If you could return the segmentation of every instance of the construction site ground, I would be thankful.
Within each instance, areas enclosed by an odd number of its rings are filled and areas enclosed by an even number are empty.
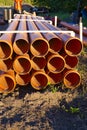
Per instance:
[[[81,84],[78,88],[74,90],[66,89],[62,83],[55,86],[48,86],[45,90],[39,91],[34,90],[30,85],[24,86],[19,86],[17,85],[14,91],[10,94],[6,95],[0,94],[0,130],[87,130],[87,82],[87,47],[82,48],[84,49],[82,53],[79,56],[79,64],[77,68],[81,74],[82,78]],[[8,25],[9,24],[4,24],[6,25],[0,25],[0,30],[5,30]]]

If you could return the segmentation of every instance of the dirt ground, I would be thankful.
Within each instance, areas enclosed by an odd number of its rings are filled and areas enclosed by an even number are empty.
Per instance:
[[[46,90],[43,92],[34,92],[33,90],[31,91],[29,86],[25,86],[27,87],[18,87],[13,94],[7,95],[9,96],[0,95],[1,100],[0,101],[0,130],[86,130],[87,128],[87,96],[83,97],[79,97],[78,93],[76,91],[72,93],[73,92],[57,92],[53,93],[47,90]],[[74,113],[70,111],[70,107],[77,108],[79,108],[79,111],[74,112]]]
[[[87,93],[86,95],[87,86],[87,48],[86,51],[84,54],[79,56],[79,70],[82,76],[82,79],[81,84],[78,89],[72,90],[71,90],[63,88],[63,84],[56,85],[54,89],[53,86],[48,86],[45,90],[41,91],[37,91],[35,90],[29,85],[23,87],[19,86],[17,86],[15,90],[10,94],[6,95],[0,94],[0,130],[87,130]],[[4,26],[0,26],[0,30],[2,27],[3,31],[5,27]],[[55,88],[59,88],[57,90],[57,92]]]

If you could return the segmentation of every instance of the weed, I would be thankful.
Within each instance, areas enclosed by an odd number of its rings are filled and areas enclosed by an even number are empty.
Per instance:
[[[72,114],[77,113],[81,112],[79,111],[81,110],[77,107],[70,107],[70,111]]]
[[[68,112],[72,114],[79,113],[80,113],[80,109],[77,107],[72,107],[72,106],[67,109],[64,105],[62,108],[65,112]]]
[[[55,87],[51,87],[51,91],[54,93],[58,91],[58,88],[54,86]]]
[[[50,89],[50,91],[54,93],[58,91],[58,87],[56,87],[56,86],[49,83],[48,84],[48,85]]]

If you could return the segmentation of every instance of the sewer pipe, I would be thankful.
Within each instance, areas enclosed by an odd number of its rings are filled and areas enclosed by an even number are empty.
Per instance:
[[[43,36],[39,33],[31,33],[29,34],[30,42],[30,53],[31,51],[32,55],[37,56],[44,56],[48,53],[49,47],[49,45],[46,39],[42,37]],[[31,21],[27,21],[28,30],[35,30],[33,31],[38,30],[34,23]]]
[[[48,78],[47,74],[43,71],[35,71],[37,72],[33,72],[31,78],[30,82],[32,87],[37,90],[41,90],[46,88],[48,84]]]
[[[61,72],[59,73],[53,73],[48,70],[47,72],[46,72],[48,76],[48,80],[49,84],[53,84],[54,85],[59,83],[63,80],[63,76]]]
[[[50,50],[54,52],[59,52],[62,48],[63,47],[62,40],[53,33],[49,32],[51,33],[42,33],[43,37],[49,42]],[[35,23],[39,30],[49,30],[44,24],[38,21],[35,21]]]
[[[43,55],[43,57],[39,57],[33,56],[31,59],[32,68],[35,70],[40,70],[45,68],[46,64],[47,64],[46,59]]]
[[[13,45],[14,52],[18,55],[22,55],[26,53],[28,53],[30,46],[29,42],[28,35],[27,33],[16,33],[16,35]],[[25,19],[25,20],[19,22],[18,30],[22,31],[26,31],[27,29],[26,21],[26,16],[21,16],[20,20],[21,19]]]
[[[81,77],[79,73],[75,70],[68,70],[70,71],[66,71],[66,73],[65,73],[63,81],[65,86],[68,88],[74,89],[78,87],[79,87],[79,86],[81,82]]]
[[[55,53],[49,52],[47,56],[46,55],[47,63],[47,67],[50,72],[55,73],[59,73],[63,71],[65,67],[65,60],[62,56],[57,53]]]
[[[0,70],[6,72],[10,69],[12,68],[13,64],[13,60],[9,58],[10,59],[4,60],[0,59]]]
[[[70,30],[72,30],[77,33],[79,34],[79,26],[77,25],[73,25],[63,21],[61,21],[60,24]],[[87,27],[86,30],[84,27],[83,29],[83,35],[86,36],[87,36]]]
[[[8,34],[7,33],[3,34],[0,38],[0,59],[3,59],[1,60],[6,59],[4,60],[11,58],[13,53],[13,49],[12,45],[13,47],[13,42],[15,34],[11,33]],[[12,31],[17,29],[18,25],[19,22],[17,21],[13,22],[12,21],[6,31]],[[21,18],[18,16],[14,17],[17,18]]]
[[[24,54],[26,55],[17,56],[14,61],[13,64],[13,68],[15,72],[21,75],[22,75],[26,74],[30,72],[32,65],[31,67],[31,62],[28,54]]]
[[[68,69],[72,69],[76,67],[78,63],[78,57],[76,56],[72,56],[66,55],[64,58],[66,63],[65,67]]]
[[[13,91],[15,89],[16,85],[15,77],[14,70],[10,70],[6,72],[4,72],[4,73],[0,75],[0,93],[9,93]]]
[[[79,55],[83,47],[82,43],[79,38],[73,37],[68,34],[64,34],[62,33],[60,34],[56,33],[57,36],[62,40],[64,47],[65,52],[69,55],[72,56]],[[51,30],[61,30],[59,29],[56,27],[54,27],[54,26],[44,22],[45,27],[46,26]]]
[[[25,74],[23,75],[19,75],[21,74],[16,73],[16,82],[17,84],[22,86],[27,85],[30,81],[30,77],[31,79],[30,73]]]

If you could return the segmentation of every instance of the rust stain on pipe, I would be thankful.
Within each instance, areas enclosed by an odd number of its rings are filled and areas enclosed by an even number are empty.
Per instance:
[[[38,70],[43,69],[45,68],[47,61],[46,63],[46,58],[44,57],[37,57],[33,56],[31,59],[32,67],[34,70]]]
[[[29,36],[31,45],[30,43],[30,49],[31,53],[35,56],[44,56],[48,53],[49,47],[49,45],[46,39],[44,39],[40,33],[30,33]],[[38,30],[34,23],[31,21],[27,21],[28,30]]]
[[[49,43],[50,49],[55,52],[59,52],[62,48],[63,47],[62,40],[53,33],[43,33],[42,31],[42,34],[44,37]],[[35,21],[35,23],[39,30],[48,30],[49,32],[49,29],[42,23],[38,21]]]
[[[32,87],[36,89],[37,90],[45,89],[47,87],[48,83],[48,78],[46,74],[47,73],[45,73],[42,71],[37,71],[33,73],[30,81]]]
[[[15,34],[10,33],[8,34],[7,33],[3,34],[0,38],[0,59],[6,59],[11,58],[13,51],[13,46],[12,48],[13,44],[12,46],[14,38],[14,36]],[[13,22],[15,21],[11,22],[9,26],[6,31],[11,31],[16,30],[19,22],[17,21]],[[20,17],[15,17],[18,18]]]
[[[26,33],[17,33],[13,44],[13,48],[15,53],[19,55],[24,55],[22,54],[28,53],[30,46],[28,38],[28,34]],[[26,19],[26,17],[24,16],[22,16],[21,19],[25,19],[26,20],[20,21],[18,28],[19,31],[26,31],[27,30]]]
[[[0,76],[0,93],[8,93],[12,92],[15,88],[16,84],[14,72],[13,70],[9,70],[8,72],[4,73],[1,75]]]
[[[64,81],[63,79],[64,85],[68,88],[74,89],[78,87],[79,87],[79,86],[81,82],[81,77],[79,73],[77,71],[73,70],[70,70],[66,72],[64,76]]]
[[[22,75],[16,74],[16,80],[17,84],[21,85],[22,86],[27,85],[30,81],[30,77],[31,79],[30,73]]]
[[[15,72],[21,75],[24,74],[22,75],[29,73],[31,69],[31,62],[28,54],[24,54],[26,55],[18,56],[17,56],[13,63],[13,68]]]

